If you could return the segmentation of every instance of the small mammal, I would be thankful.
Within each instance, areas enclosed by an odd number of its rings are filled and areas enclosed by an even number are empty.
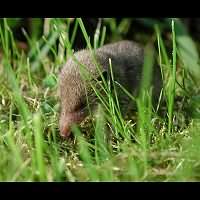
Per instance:
[[[136,43],[131,41],[124,40],[119,42],[107,44],[95,50],[95,57],[99,65],[102,72],[109,72],[109,57],[112,63],[112,68],[115,80],[118,82],[130,92],[134,94],[137,90],[140,82],[144,58],[144,54],[143,49],[140,45]],[[62,69],[59,78],[59,89],[61,104],[61,111],[59,124],[60,128],[60,135],[66,138],[70,135],[70,128],[73,123],[79,123],[88,115],[84,108],[86,107],[86,95],[87,91],[84,80],[81,78],[80,69],[80,65],[71,58],[69,59]],[[96,77],[100,76],[97,72],[97,68],[92,57],[90,50],[81,50],[74,54],[75,58],[82,64],[83,64],[92,75]]]

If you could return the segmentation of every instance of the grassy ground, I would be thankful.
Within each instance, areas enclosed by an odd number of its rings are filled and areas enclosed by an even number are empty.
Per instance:
[[[1,52],[0,69],[0,181],[7,181],[196,181],[200,179],[200,161],[199,157],[200,145],[200,110],[199,81],[200,74],[199,53],[196,46],[185,30],[183,25],[177,20],[173,21],[169,19],[166,23],[170,30],[167,38],[163,39],[163,28],[158,24],[153,23],[153,33],[150,37],[144,36],[145,45],[145,53],[144,76],[149,77],[148,71],[156,61],[159,65],[163,76],[163,89],[161,95],[162,103],[158,101],[156,109],[152,109],[151,96],[144,87],[137,100],[133,100],[138,110],[132,114],[130,118],[125,119],[121,117],[120,110],[115,100],[115,96],[109,92],[109,87],[106,88],[108,92],[107,115],[101,105],[94,118],[82,124],[80,128],[74,126],[73,131],[75,138],[67,141],[60,138],[58,126],[59,110],[59,101],[57,93],[58,74],[61,67],[65,63],[73,48],[73,42],[76,35],[77,27],[80,27],[88,46],[92,49],[102,45],[105,40],[118,40],[123,38],[122,33],[126,31],[129,22],[126,18],[117,28],[114,19],[105,19],[106,26],[97,29],[93,43],[93,38],[89,38],[81,19],[77,19],[74,28],[70,26],[70,20],[53,19],[46,21],[44,34],[39,41],[30,37],[24,32],[31,48],[27,53],[18,49],[12,31],[8,25],[8,21],[4,18],[1,22],[0,37]],[[108,38],[105,30],[110,27],[111,32]],[[111,136],[108,141],[105,137],[108,131]],[[69,28],[73,29],[72,35],[68,35]],[[149,84],[144,81],[144,85]],[[102,98],[102,103],[106,102]]]

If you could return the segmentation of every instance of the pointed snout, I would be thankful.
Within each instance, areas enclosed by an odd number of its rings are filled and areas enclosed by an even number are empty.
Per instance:
[[[85,114],[82,112],[77,111],[77,112],[70,113],[63,115],[61,115],[60,122],[60,134],[62,137],[68,139],[71,134],[71,127],[73,124],[77,124],[82,122],[85,117]]]

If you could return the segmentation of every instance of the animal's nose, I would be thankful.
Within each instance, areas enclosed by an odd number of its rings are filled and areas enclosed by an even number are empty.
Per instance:
[[[70,128],[67,126],[65,125],[61,127],[60,130],[60,135],[64,138],[66,139],[69,138],[69,137],[71,134]]]
[[[85,115],[84,114],[83,112],[74,112],[72,113],[68,113],[67,115],[63,115],[60,120],[60,135],[65,138],[68,138],[71,134],[71,129],[70,131],[72,124],[80,123],[83,120]]]

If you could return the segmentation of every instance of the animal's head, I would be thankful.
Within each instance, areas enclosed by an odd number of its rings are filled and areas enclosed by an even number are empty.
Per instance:
[[[87,100],[91,104],[90,108],[94,108],[95,102],[95,95],[89,83],[84,78],[80,72],[80,64],[74,61],[74,59],[70,58],[65,65],[62,70],[60,74],[59,81],[59,94],[61,102],[61,108],[60,119],[59,123],[61,136],[66,138],[70,136],[71,131],[70,131],[72,124],[78,124],[83,121],[88,114],[88,109]],[[89,52],[84,50],[75,54],[76,57],[79,63],[83,64],[87,69],[92,75],[96,75],[97,73],[96,67],[94,63],[91,58],[91,54],[87,53]]]

